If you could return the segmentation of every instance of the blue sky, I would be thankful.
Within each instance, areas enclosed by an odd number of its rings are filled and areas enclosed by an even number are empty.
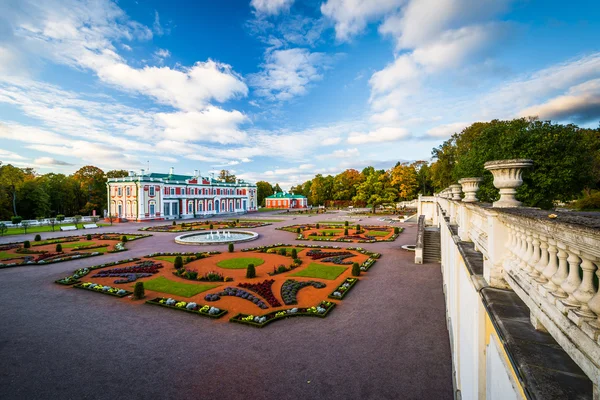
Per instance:
[[[431,149],[472,122],[533,115],[559,122],[571,122],[597,128],[600,115],[600,3],[580,0],[567,6],[561,1],[521,0],[344,0],[146,1],[0,0],[0,161],[14,165],[35,167],[39,173],[55,172],[70,173],[89,163],[105,170],[150,168],[154,172],[166,172],[172,165],[179,174],[199,169],[204,175],[223,167],[248,180],[267,180],[285,187],[308,180],[317,173],[336,174],[347,168],[389,168],[397,162],[431,158]]]

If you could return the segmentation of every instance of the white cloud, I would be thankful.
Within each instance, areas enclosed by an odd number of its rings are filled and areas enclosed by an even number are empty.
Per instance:
[[[163,59],[169,58],[171,55],[170,51],[166,49],[159,49],[153,54],[157,57]]]
[[[250,4],[255,10],[258,14],[271,15],[276,15],[282,12],[287,12],[290,8],[294,1],[295,0],[251,0]]]
[[[19,155],[19,154],[9,151],[1,149],[0,150],[0,161],[13,160],[25,160],[26,158]],[[0,129],[2,129],[1,125],[0,124]]]
[[[437,138],[446,138],[450,136],[455,133],[459,133],[465,128],[471,124],[467,122],[454,122],[456,123],[451,123],[437,126],[430,129],[426,132],[429,136]]]
[[[406,129],[395,127],[382,127],[375,130],[373,130],[365,134],[356,132],[350,134],[347,141],[351,144],[365,144],[396,141],[408,138],[410,134]]]
[[[351,158],[355,158],[359,156],[360,154],[359,150],[357,148],[353,148],[351,149],[346,149],[334,150],[332,153],[319,155],[317,158],[322,159],[337,158],[335,159]]]
[[[34,164],[44,166],[72,166],[73,164],[64,161],[49,157],[42,157],[34,160]]]
[[[161,36],[164,34],[164,31],[161,25],[160,21],[160,17],[158,11],[155,11],[155,16],[153,24],[153,30],[156,35]]]
[[[249,77],[250,85],[256,89],[256,94],[271,100],[285,101],[297,96],[303,95],[307,93],[307,87],[313,82],[322,79],[323,70],[327,67],[330,62],[330,57],[322,53],[308,51],[310,50],[299,48],[269,51],[266,54],[266,61],[262,66],[263,70]]]

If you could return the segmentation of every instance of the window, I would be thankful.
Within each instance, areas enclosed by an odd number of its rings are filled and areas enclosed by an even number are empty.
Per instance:
[[[131,189],[132,188],[128,187],[126,189],[126,195],[129,196],[131,195]]]
[[[175,189],[174,188],[170,188],[170,193],[171,195],[175,195]]]
[[[150,215],[153,216],[155,215],[155,204],[150,204],[149,208],[150,212]]]
[[[150,186],[149,191],[149,195],[151,196],[155,196],[155,188],[154,186]]]
[[[122,196],[122,187],[118,187],[118,196]]]
[[[190,202],[188,205],[188,213],[191,214],[193,213],[193,203]]]

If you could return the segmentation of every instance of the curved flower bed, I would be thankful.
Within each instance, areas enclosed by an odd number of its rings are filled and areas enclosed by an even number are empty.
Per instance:
[[[73,248],[72,249],[71,251],[85,250],[92,249],[108,247],[110,245],[108,244],[95,244],[93,245],[89,245],[77,246]]]
[[[260,308],[263,309],[267,309],[268,307],[262,300],[248,292],[239,288],[233,287],[226,287],[224,290],[216,293],[206,295],[205,298],[206,301],[215,301],[219,300],[221,296],[232,296],[241,298],[252,302]]]
[[[181,232],[198,231],[211,230],[207,225],[213,224],[213,230],[220,229],[249,228],[255,228],[270,225],[272,223],[252,221],[245,221],[241,220],[240,222],[232,221],[217,221],[208,220],[204,221],[187,223],[183,222],[176,225],[164,225],[145,227],[138,230],[143,231],[168,232]]]
[[[307,308],[293,308],[285,310],[271,312],[260,316],[256,316],[249,314],[240,313],[229,319],[233,322],[261,328],[274,321],[297,316],[310,316],[314,317],[325,318],[335,306],[335,303],[327,301],[323,301],[315,306]]]
[[[341,252],[324,252],[319,249],[313,249],[315,250],[311,250],[306,253],[307,256],[311,257],[312,260],[317,260],[325,258],[333,257],[346,256],[353,256],[353,254],[349,252],[345,251]]]
[[[55,283],[66,285],[72,285],[76,283],[79,283],[79,279],[87,275],[93,270],[126,263],[131,262],[138,261],[141,259],[135,258],[128,259],[88,267],[81,268],[76,270],[72,275],[55,281]]]
[[[337,246],[320,245],[300,244],[293,244],[275,243],[277,244],[258,246],[239,250],[243,252],[254,251],[265,252],[269,249],[279,247],[291,247],[304,248],[327,249],[341,249],[341,247]],[[280,229],[279,227],[275,229]]]
[[[121,268],[117,268],[105,270],[99,272],[93,276],[102,278],[109,277],[120,277],[126,279],[118,279],[113,282],[116,284],[120,284],[133,282],[141,278],[149,277],[159,272],[159,268],[163,268],[162,264],[151,261],[139,261],[137,265]]]
[[[359,279],[355,278],[346,278],[344,282],[333,291],[328,297],[334,299],[343,299],[351,289],[355,286]]]
[[[266,280],[260,283],[242,283],[238,284],[239,287],[250,290],[256,293],[262,297],[273,307],[280,307],[281,303],[279,301],[274,295],[272,291],[272,284],[276,281],[272,280]]]
[[[132,294],[132,292],[126,290],[108,286],[98,284],[90,282],[83,283],[79,283],[71,287],[75,288],[87,290],[119,297],[123,297]]]
[[[177,300],[170,298],[158,297],[154,299],[146,301],[146,304],[150,304],[183,311],[215,319],[222,317],[223,315],[227,314],[227,310],[221,309],[207,305],[203,305],[201,306],[193,302],[188,302]]]
[[[283,300],[286,305],[290,305],[297,304],[297,294],[299,290],[303,288],[308,286],[312,286],[319,289],[327,286],[324,283],[315,281],[299,281],[291,279],[287,279],[283,284],[281,290],[281,296]]]

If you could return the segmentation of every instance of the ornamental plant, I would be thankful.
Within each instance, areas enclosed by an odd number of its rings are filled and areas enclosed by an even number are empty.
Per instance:
[[[174,265],[175,269],[179,269],[183,268],[183,260],[181,256],[176,256],[175,260],[174,261]]]
[[[24,240],[23,247],[23,248],[27,249],[31,247],[30,241],[26,240],[25,242]]]
[[[344,230],[344,235],[347,236],[348,234],[348,230],[346,227]]]
[[[394,234],[399,234],[400,231],[398,227],[394,227]]]
[[[145,293],[144,284],[143,282],[136,282],[134,289],[133,298],[137,300],[141,299],[145,297]]]
[[[172,224],[174,226],[178,225],[177,224],[176,221],[173,221]]]
[[[229,243],[228,246],[228,251],[231,253],[235,252],[234,251],[234,245],[233,243]]]
[[[17,225],[23,221],[21,220],[23,220],[21,216],[14,216],[10,218],[12,219],[11,220],[12,224]]]
[[[34,241],[41,241],[41,236],[38,234],[37,234],[34,239]]]
[[[284,256],[288,253],[287,252],[285,248],[281,248],[278,250],[278,254],[282,256]]]
[[[349,226],[349,222],[347,221],[345,221],[344,226],[347,227]]]
[[[358,224],[357,223],[356,228],[357,233],[360,232],[361,228],[360,224]]]
[[[59,242],[56,246],[56,252],[60,252],[58,253],[62,252],[62,246]]]
[[[126,242],[128,241],[126,234],[125,236],[124,234],[121,238],[121,242],[125,243]]]
[[[92,239],[92,235],[91,234],[87,234],[86,236],[86,240],[91,240]]]
[[[296,233],[300,234],[301,232],[301,228],[299,227],[296,229]]]
[[[360,276],[361,271],[360,266],[357,262],[354,262],[352,266],[352,275],[355,276]]]
[[[213,225],[212,222],[209,226],[209,229],[212,230],[213,229]]]
[[[256,273],[254,264],[250,263],[252,264],[248,264],[247,268],[246,277],[247,278],[254,278],[256,277]]]
[[[320,229],[320,225],[318,222],[316,225],[316,229]]]
[[[291,253],[291,258],[295,260],[296,258],[297,260],[297,252],[296,248],[292,248]]]

